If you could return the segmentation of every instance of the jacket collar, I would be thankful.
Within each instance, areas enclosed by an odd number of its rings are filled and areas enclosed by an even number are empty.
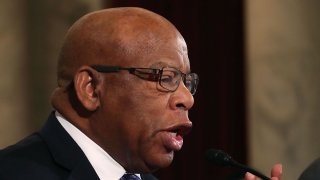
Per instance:
[[[93,180],[99,180],[99,179],[96,173],[88,160],[85,155],[80,148],[67,132],[63,128],[56,118],[54,112],[52,112],[49,117],[46,123],[39,133],[42,138],[47,145],[50,152],[56,163],[70,171],[70,176],[67,178],[71,180],[73,179],[82,180],[88,179]]]

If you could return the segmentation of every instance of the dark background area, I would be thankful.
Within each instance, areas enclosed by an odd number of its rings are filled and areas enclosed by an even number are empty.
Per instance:
[[[210,165],[205,159],[205,153],[209,148],[222,149],[239,162],[243,163],[247,163],[246,117],[245,88],[244,32],[244,5],[242,0],[212,1],[158,0],[114,0],[108,3],[108,7],[133,6],[142,7],[155,12],[165,17],[174,24],[184,37],[187,42],[192,71],[197,73],[200,78],[200,82],[198,90],[195,96],[195,104],[193,108],[189,113],[194,125],[193,130],[190,134],[185,137],[183,149],[176,153],[174,162],[171,166],[155,173],[158,178],[167,180],[186,179],[236,179],[238,173],[236,169],[219,167]]]

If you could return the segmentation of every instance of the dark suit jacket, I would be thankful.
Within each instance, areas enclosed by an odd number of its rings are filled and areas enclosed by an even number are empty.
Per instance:
[[[303,172],[299,178],[299,180],[316,180],[320,179],[320,158],[316,160],[305,170]]]
[[[96,173],[83,152],[67,132],[63,128],[56,118],[53,111],[49,117],[48,120],[44,126],[40,131],[33,134],[14,145],[8,147],[0,151],[0,180],[59,180],[63,179],[74,180],[97,180],[99,179]],[[141,176],[143,180],[155,180],[156,178],[150,174],[142,174]]]

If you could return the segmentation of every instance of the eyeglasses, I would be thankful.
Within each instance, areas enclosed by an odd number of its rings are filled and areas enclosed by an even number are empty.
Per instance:
[[[131,68],[116,66],[102,66],[99,65],[95,66],[90,66],[93,68],[97,71],[99,72],[106,73],[111,73],[118,72],[121,70],[125,70],[129,71],[130,74],[133,74],[140,78],[145,80],[158,82],[160,86],[166,90],[173,92],[177,89],[179,85],[181,80],[182,80],[187,89],[189,90],[192,95],[194,95],[196,91],[198,83],[199,83],[199,78],[197,74],[193,73],[189,73],[187,74],[183,73],[175,68],[171,67],[165,67],[161,69],[145,68]]]

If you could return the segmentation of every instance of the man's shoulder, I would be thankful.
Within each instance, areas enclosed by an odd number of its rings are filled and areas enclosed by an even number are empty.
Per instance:
[[[41,131],[44,129],[45,125],[40,131],[35,132],[16,143],[5,148],[0,150],[0,164],[3,164],[2,161],[13,158],[19,160],[17,159],[26,160],[30,159],[37,160],[40,156],[43,160],[43,155],[48,156],[50,153],[50,149],[49,151],[48,145],[49,141],[44,138],[47,136],[51,137],[57,134],[55,129],[54,129],[50,126],[46,129],[52,129],[49,133],[48,132],[45,136]],[[52,113],[49,117],[49,119],[54,117]]]
[[[29,136],[15,144],[7,147],[4,149],[0,150],[0,168],[4,169],[5,168],[11,168],[11,166],[16,168],[20,166],[24,166],[25,164],[30,163],[28,164],[37,163],[51,161],[51,156],[49,151],[46,145],[37,133],[36,135],[36,133]]]
[[[42,140],[39,135],[35,133],[29,136],[15,144],[7,147],[4,149],[0,150],[0,179],[14,179],[35,177],[34,174],[40,177],[41,173],[38,171],[44,171],[52,163],[52,159],[50,153],[47,148],[45,143]]]
[[[15,144],[9,146],[1,150],[0,151],[0,162],[5,159],[15,157],[15,158],[24,157],[27,155],[30,157],[33,154],[38,154],[42,150],[46,149],[46,147],[44,143],[40,137],[37,133],[35,133],[23,139]]]

